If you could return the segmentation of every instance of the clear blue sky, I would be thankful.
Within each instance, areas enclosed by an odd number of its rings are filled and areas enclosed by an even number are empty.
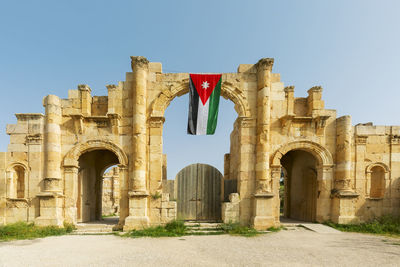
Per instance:
[[[130,55],[145,55],[150,61],[162,62],[164,72],[235,72],[240,63],[255,63],[262,57],[275,57],[274,72],[281,73],[281,78],[285,85],[296,85],[295,96],[306,96],[306,91],[316,84],[324,87],[323,96],[327,108],[337,109],[339,116],[352,114],[353,124],[371,121],[375,124],[400,125],[400,51],[400,1],[393,0],[325,1],[269,1],[265,0],[181,1],[39,1],[0,1],[0,112],[0,150],[5,152],[10,138],[5,134],[5,125],[17,122],[13,113],[31,113],[44,112],[41,99],[48,94],[55,94],[66,99],[68,89],[75,89],[78,84],[85,83],[91,86],[93,95],[106,95],[106,84],[112,84],[125,79],[125,73],[130,71]],[[168,176],[172,179],[179,170],[188,164],[198,162],[210,163],[223,171],[223,154],[229,152],[229,137],[236,114],[230,101],[222,100],[216,137],[198,137],[186,136],[187,95],[174,100],[166,112],[166,121],[164,131],[164,150],[168,155]]]

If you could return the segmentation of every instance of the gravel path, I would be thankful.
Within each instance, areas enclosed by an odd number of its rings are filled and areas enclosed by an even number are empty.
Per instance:
[[[189,236],[178,238],[139,238],[135,239],[110,236],[72,236],[50,237],[42,239],[18,241],[0,243],[0,266],[170,266],[316,266],[400,266],[400,239],[395,239],[369,235],[348,233],[332,234],[320,234],[300,228],[293,230],[285,230],[252,238],[238,237],[226,235],[218,236]]]

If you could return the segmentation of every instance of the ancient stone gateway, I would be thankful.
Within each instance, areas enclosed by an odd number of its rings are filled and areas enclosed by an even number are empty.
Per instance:
[[[162,152],[164,112],[173,99],[188,92],[188,73],[163,73],[161,63],[149,62],[143,57],[132,57],[132,72],[126,73],[126,80],[115,85],[107,85],[108,96],[92,96],[90,86],[80,84],[76,90],[69,90],[67,100],[50,94],[44,98],[45,114],[17,114],[17,124],[7,126],[10,142],[7,152],[0,153],[0,225],[22,220],[34,222],[40,225],[62,225],[64,221],[75,223],[99,219],[101,215],[101,178],[108,167],[117,165],[118,171],[118,208],[120,215],[119,225],[126,230],[165,223],[176,218],[177,212],[176,201],[170,200],[165,179],[165,156]],[[224,184],[231,184],[229,193],[221,207],[223,221],[236,221],[262,230],[280,223],[279,189],[282,178],[285,182],[283,215],[297,219],[321,222],[327,220],[343,223],[363,221],[385,214],[400,215],[400,126],[351,125],[350,116],[336,117],[336,110],[325,110],[321,87],[317,86],[308,90],[308,97],[295,98],[293,86],[284,87],[279,74],[272,72],[273,60],[266,58],[255,64],[240,64],[237,73],[223,73],[221,95],[234,103],[238,116],[230,136],[231,148],[224,158]]]

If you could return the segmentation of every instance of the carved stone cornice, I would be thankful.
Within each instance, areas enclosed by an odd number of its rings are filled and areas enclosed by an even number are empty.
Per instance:
[[[87,91],[91,92],[91,89],[88,85],[84,84],[79,84],[78,86],[78,90],[83,91]]]
[[[307,91],[308,93],[313,92],[322,92],[322,86],[314,86]]]
[[[43,139],[43,135],[41,134],[30,134],[32,135],[27,135],[26,138],[26,143],[27,145],[32,144],[41,144]]]
[[[355,141],[356,145],[366,145],[368,137],[367,135],[358,135],[355,137]]]
[[[286,86],[284,89],[284,90],[286,93],[293,92],[294,92],[295,86]]]
[[[271,71],[274,63],[274,58],[261,58],[256,64],[257,69],[258,71],[263,70],[267,70]]]
[[[243,117],[238,117],[236,120],[237,125],[241,128],[247,128],[256,127],[256,120],[251,118]]]
[[[110,85],[106,85],[106,87],[108,90],[112,90],[117,88],[117,85],[111,84]]]
[[[36,120],[37,120],[41,119],[45,117],[45,115],[40,113],[17,113],[15,115],[18,121]]]
[[[398,135],[391,135],[390,138],[390,143],[393,144],[400,144],[400,136]]]
[[[164,122],[165,122],[165,117],[150,117],[149,120],[149,126],[152,128],[160,128],[162,127]]]
[[[135,72],[136,68],[142,68],[147,70],[148,68],[149,61],[144,57],[142,56],[131,56],[131,66],[133,72],[134,70]]]

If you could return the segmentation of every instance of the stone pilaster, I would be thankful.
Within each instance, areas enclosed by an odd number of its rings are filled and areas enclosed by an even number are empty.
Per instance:
[[[65,221],[75,224],[77,223],[77,209],[76,205],[78,197],[78,174],[79,166],[64,166],[64,173],[65,181],[64,185],[65,199],[64,197],[65,205],[64,203],[65,209]]]

